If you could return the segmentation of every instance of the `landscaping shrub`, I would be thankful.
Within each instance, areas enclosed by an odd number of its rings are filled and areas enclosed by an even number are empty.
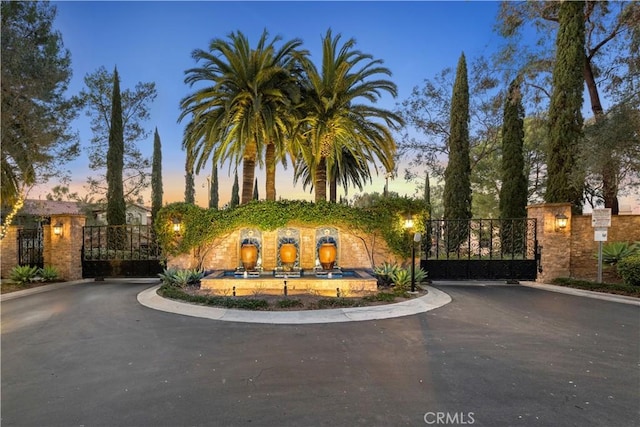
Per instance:
[[[615,265],[628,256],[640,254],[640,243],[638,242],[633,243],[623,242],[613,242],[603,245],[602,249],[603,261],[604,264],[615,266]]]
[[[403,295],[407,293],[410,287],[411,283],[411,272],[407,269],[399,268],[393,276],[394,290],[395,295]]]
[[[11,270],[10,275],[10,279],[16,282],[21,285],[24,285],[31,282],[35,280],[38,275],[38,267],[34,266],[16,266]]]
[[[43,280],[46,282],[49,282],[57,280],[59,275],[58,271],[55,267],[51,266],[46,266],[38,270],[37,275]]]
[[[393,283],[393,279],[396,272],[401,268],[395,263],[390,263],[385,261],[380,265],[375,267],[373,272],[377,279],[379,287],[390,287]]]
[[[165,269],[163,272],[158,274],[163,285],[173,286],[181,288],[188,286],[197,286],[204,275],[204,272],[196,269],[186,269],[182,270],[178,269]]]
[[[640,287],[623,284],[599,283],[595,282],[564,277],[560,277],[552,280],[551,283],[555,285],[564,286],[572,288],[615,294],[637,297],[640,297]]]
[[[627,256],[621,260],[617,264],[617,272],[622,278],[625,284],[633,286],[640,286],[640,254],[633,255]]]

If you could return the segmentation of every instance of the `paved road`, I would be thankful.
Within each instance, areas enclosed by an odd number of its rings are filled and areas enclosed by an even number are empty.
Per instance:
[[[504,426],[640,426],[639,402],[640,378],[640,307],[549,292],[520,286],[439,286],[454,299],[450,304],[427,313],[394,319],[323,325],[261,325],[208,320],[156,311],[139,305],[135,296],[149,285],[105,281],[78,285],[2,302],[2,426],[356,426],[453,425]]]

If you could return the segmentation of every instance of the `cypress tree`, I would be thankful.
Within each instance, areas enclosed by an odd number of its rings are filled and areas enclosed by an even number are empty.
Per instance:
[[[257,177],[255,180],[253,192],[253,200],[259,200],[258,186],[258,182]]]
[[[502,178],[502,183],[499,195],[499,208],[501,221],[501,246],[503,253],[522,253],[524,246],[525,225],[528,184],[524,171],[524,157],[523,153],[524,137],[524,108],[522,104],[519,84],[514,80],[510,85],[504,106],[502,136],[502,158],[501,162]]]
[[[469,90],[466,60],[463,52],[458,62],[452,96],[450,119],[450,131],[448,143],[449,153],[449,159],[444,176],[445,181],[443,198],[444,210],[444,218],[448,220],[460,220],[450,222],[447,231],[447,245],[449,252],[457,249],[460,243],[466,239],[468,227],[468,221],[471,217],[470,151],[469,138]]]
[[[240,201],[239,190],[239,183],[237,170],[236,169],[232,190],[231,199],[229,205],[230,208],[233,208],[239,205]]]
[[[106,216],[108,225],[122,225],[126,224],[126,206],[124,197],[123,180],[124,146],[124,135],[122,111],[122,103],[117,68],[114,68],[114,76],[112,98],[111,118],[107,156],[107,165],[106,178],[108,187],[107,194],[107,209]]]
[[[154,142],[152,162],[151,191],[151,213],[152,221],[155,221],[157,213],[162,207],[163,194],[162,175],[162,160],[161,143],[157,128],[156,127],[154,135]]]
[[[212,171],[210,192],[209,203],[209,208],[212,208],[218,210],[219,202],[219,185],[217,165],[214,159],[212,162]]]
[[[514,80],[510,85],[504,107],[502,134],[502,159],[501,163],[502,175],[502,184],[499,195],[499,202],[500,218],[504,219],[511,218],[526,218],[526,211],[528,184],[524,172],[524,157],[523,153],[524,137],[524,110],[521,100],[521,96],[518,83]]]
[[[582,210],[584,178],[580,172],[576,170],[578,145],[582,136],[583,118],[581,112],[583,101],[585,56],[584,47],[585,42],[584,1],[562,1],[559,7],[559,26],[556,42],[556,59],[553,74],[553,89],[549,113],[549,133],[547,159],[547,181],[545,201],[550,203],[561,202],[571,202],[573,211],[579,214]]]
[[[195,184],[193,170],[193,157],[187,152],[187,158],[185,164],[185,203],[195,204]]]
[[[429,174],[427,171],[425,175],[424,200],[427,212],[428,220],[426,226],[425,235],[423,241],[423,248],[426,254],[428,254],[431,248],[432,237],[431,222],[432,217],[431,200],[431,195],[429,178]]]

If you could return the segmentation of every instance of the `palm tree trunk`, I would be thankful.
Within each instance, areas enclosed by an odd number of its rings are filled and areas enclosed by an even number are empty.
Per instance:
[[[327,200],[326,195],[327,180],[326,161],[326,157],[321,157],[316,167],[315,180],[314,186],[315,190],[315,202],[325,201]]]
[[[265,159],[266,171],[266,200],[275,201],[276,199],[276,193],[275,180],[276,174],[275,145],[271,143],[266,145]]]
[[[255,173],[256,157],[257,154],[255,144],[251,143],[247,145],[243,158],[243,170],[241,204],[248,204],[253,198],[253,189]]]
[[[337,199],[337,181],[336,177],[332,177],[329,182],[329,198],[330,202],[336,203]]]

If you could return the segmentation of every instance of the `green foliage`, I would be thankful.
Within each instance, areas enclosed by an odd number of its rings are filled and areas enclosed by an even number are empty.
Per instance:
[[[238,174],[236,170],[234,177],[234,180],[232,188],[232,192],[230,201],[229,206],[231,208],[237,207],[240,203],[239,187]]]
[[[415,281],[417,284],[421,283],[427,279],[428,275],[428,273],[417,266],[416,267],[414,273]]]
[[[627,256],[618,262],[617,267],[618,274],[621,276],[625,284],[633,286],[640,286],[640,253],[635,253],[635,254]]]
[[[52,28],[56,15],[56,7],[48,2],[14,1],[1,1],[1,54],[2,62],[0,83],[2,92],[0,109],[2,126],[1,187],[0,199],[3,206],[13,206],[20,197],[21,189],[65,172],[62,166],[79,155],[78,137],[71,125],[77,114],[76,105],[64,98],[72,73],[70,52],[64,48],[61,33]]]
[[[203,276],[204,278],[204,272],[196,269],[165,269],[159,276],[163,285],[166,286],[172,286],[182,288],[189,286],[195,286],[199,284]]]
[[[217,165],[214,158],[212,161],[212,168],[211,183],[209,204],[209,208],[218,210],[219,206],[219,183]]]
[[[298,299],[290,299],[286,299],[278,300],[276,303],[277,307],[282,308],[291,308],[302,307],[305,305]]]
[[[640,253],[640,242],[631,243],[625,242],[610,242],[602,246],[603,263],[609,265],[615,265],[625,258],[632,255],[636,255]]]
[[[31,282],[35,280],[38,275],[38,267],[34,266],[15,266],[10,272],[10,279],[16,282],[21,285],[24,285]]]
[[[559,25],[556,43],[556,57],[560,59],[555,64],[553,72],[553,91],[549,111],[549,138],[547,158],[547,186],[544,200],[549,203],[562,202],[571,202],[575,212],[579,214],[582,210],[584,175],[578,170],[576,157],[579,151],[578,147],[582,136],[583,119],[581,111],[583,106],[585,54],[584,49],[585,39],[584,2],[577,1],[573,2],[561,2],[559,6]]]
[[[469,140],[469,92],[466,61],[463,53],[459,59],[453,91],[451,107],[451,113],[450,132],[448,145],[449,149],[449,159],[444,176],[445,181],[444,196],[444,219],[471,219],[470,151]]]
[[[317,306],[319,309],[334,308],[351,307],[358,306],[362,303],[357,299],[335,297],[337,298],[323,298],[318,301]]]
[[[384,287],[391,286],[396,273],[400,268],[397,263],[390,263],[385,261],[380,265],[375,267],[373,272],[378,280],[378,285]]]
[[[379,292],[373,295],[363,297],[362,300],[372,302],[393,302],[397,296],[395,294],[387,292]]]
[[[527,216],[526,210],[527,200],[527,179],[524,174],[524,153],[523,149],[524,139],[524,112],[518,83],[514,80],[509,87],[509,95],[505,101],[502,134],[502,159],[501,163],[502,179],[499,202],[500,219],[524,218]]]
[[[174,286],[170,286],[162,285],[158,291],[158,294],[166,298],[181,300],[193,303],[219,307],[238,309],[257,310],[262,310],[266,309],[270,306],[267,301],[263,299],[244,298],[240,298],[217,296],[191,295],[179,288]]]
[[[409,291],[411,283],[411,272],[407,269],[400,268],[394,273],[393,277],[394,289],[394,293],[398,295],[404,295]]]
[[[154,135],[154,140],[152,164],[151,191],[151,216],[152,220],[156,218],[157,213],[162,207],[163,194],[162,175],[162,158],[161,143],[157,128],[156,127]]]
[[[107,167],[106,178],[108,187],[107,194],[107,204],[106,216],[108,225],[122,225],[126,224],[126,206],[124,197],[123,178],[124,152],[124,136],[122,106],[118,72],[115,68],[113,79],[113,88],[111,112],[111,125],[109,135],[109,144],[107,154]],[[120,243],[118,238],[114,237],[113,245],[117,248]]]
[[[592,291],[623,295],[629,296],[640,297],[640,287],[626,284],[620,284],[600,283],[569,278],[557,278],[552,280],[552,284],[562,286]]]
[[[425,223],[427,218],[423,202],[404,198],[381,200],[379,204],[364,209],[354,208],[345,205],[325,202],[315,203],[304,201],[253,201],[235,208],[217,211],[212,209],[203,209],[195,205],[183,203],[173,203],[162,208],[154,225],[156,233],[164,254],[175,255],[188,252],[240,227],[254,227],[262,230],[271,231],[292,224],[319,226],[330,224],[369,234],[378,234],[382,236],[392,252],[405,257],[409,256],[411,237],[403,227],[405,214],[411,211],[415,218],[415,231],[423,232]],[[182,233],[177,237],[172,228],[174,218],[182,222]]]
[[[44,267],[39,269],[37,274],[43,281],[48,282],[54,281],[58,279],[59,274],[57,269],[55,267],[51,266],[46,266]]]

